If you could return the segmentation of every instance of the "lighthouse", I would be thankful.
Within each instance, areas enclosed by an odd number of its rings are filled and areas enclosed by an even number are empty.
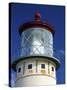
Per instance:
[[[27,22],[21,25],[19,29],[19,34],[21,38],[20,50],[20,54],[18,59],[13,62],[12,67],[13,69],[16,73],[16,79],[15,86],[17,87],[32,86],[36,86],[51,85],[56,85],[56,72],[60,66],[60,62],[58,58],[54,57],[53,53],[54,53],[53,47],[53,43],[54,31],[52,27],[48,23],[44,23],[41,19],[41,16],[39,12],[36,12],[35,15],[34,20]]]

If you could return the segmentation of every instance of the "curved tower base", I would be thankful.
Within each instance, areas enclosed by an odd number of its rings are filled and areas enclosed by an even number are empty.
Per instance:
[[[19,78],[16,82],[16,87],[20,87],[33,86],[39,86],[52,85],[56,85],[56,79],[49,76],[41,75],[32,75],[28,76]]]
[[[41,56],[29,56],[31,57],[27,57],[19,59],[18,60],[14,62],[13,67],[14,69],[17,73],[16,81],[16,85],[14,86],[18,87],[31,86],[35,86],[50,85],[56,85],[56,70],[59,66],[59,64],[56,58],[52,57],[54,58],[51,57]]]

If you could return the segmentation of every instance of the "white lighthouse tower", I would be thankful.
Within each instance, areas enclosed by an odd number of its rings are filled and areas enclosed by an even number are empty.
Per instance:
[[[33,21],[28,22],[23,24],[23,25],[20,26],[19,32],[21,39],[20,53],[20,57],[16,60],[13,62],[12,67],[16,73],[16,82],[15,86],[17,87],[30,86],[34,86],[49,85],[56,85],[56,70],[59,68],[60,64],[59,60],[53,56],[53,39],[54,31],[50,25],[42,22],[41,20],[41,16],[40,13],[37,12],[35,15],[35,20]]]

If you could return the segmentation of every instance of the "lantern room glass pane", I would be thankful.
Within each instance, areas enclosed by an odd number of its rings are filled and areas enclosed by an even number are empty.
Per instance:
[[[21,53],[20,51],[21,55],[21,56],[25,56],[34,55],[38,55],[51,56],[53,55],[53,40],[52,33],[45,29],[39,28],[31,28],[27,30],[26,29],[23,33],[22,31],[21,40]]]

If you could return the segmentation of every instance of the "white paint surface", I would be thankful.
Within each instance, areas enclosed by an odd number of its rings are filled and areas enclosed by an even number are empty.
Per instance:
[[[17,64],[17,68],[16,69],[18,70],[19,67],[21,67],[21,72],[17,73],[19,72],[17,72],[16,82],[16,86],[33,86],[46,85],[55,85],[56,83],[56,72],[54,69],[54,73],[51,68],[52,67],[56,68],[55,67],[55,64],[54,63],[50,61],[49,63],[49,67],[48,64],[48,59],[34,58],[30,59],[29,59],[21,61]],[[41,68],[41,64],[45,64],[45,69],[43,69]],[[32,64],[32,69],[28,69],[28,65],[31,64]],[[24,68],[23,67],[23,66],[25,62],[25,68]],[[50,72],[49,74],[48,72],[48,67]],[[23,75],[23,68],[24,69],[24,73]],[[37,60],[37,64],[36,66],[36,62]],[[37,66],[37,70],[36,72],[36,68]]]
[[[54,78],[46,76],[40,75],[36,75],[38,76],[32,75],[34,76],[30,76],[22,78],[21,77],[18,81],[17,79],[16,86],[17,87],[30,86],[35,86],[48,85],[56,85],[56,80]]]

